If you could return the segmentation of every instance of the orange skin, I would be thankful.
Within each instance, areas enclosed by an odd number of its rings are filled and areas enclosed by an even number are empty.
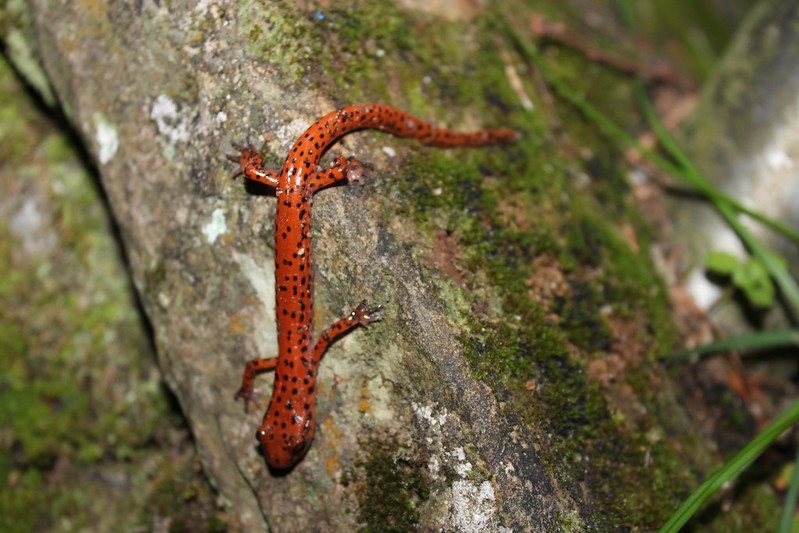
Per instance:
[[[364,300],[347,316],[324,330],[316,342],[312,342],[313,282],[310,212],[313,194],[322,188],[341,182],[360,182],[364,176],[363,165],[353,158],[337,157],[329,169],[317,167],[325,150],[345,134],[360,129],[377,129],[402,137],[414,138],[423,144],[444,148],[464,146],[470,147],[512,142],[518,139],[517,131],[490,129],[469,133],[461,133],[436,128],[397,109],[381,104],[351,105],[332,112],[317,120],[293,145],[280,172],[263,168],[263,156],[251,146],[237,146],[240,156],[229,156],[240,165],[237,175],[274,187],[278,201],[275,236],[276,300],[278,339],[278,357],[253,359],[247,363],[236,397],[245,399],[245,407],[255,400],[254,377],[262,371],[275,370],[275,379],[270,403],[255,437],[262,445],[268,464],[278,470],[290,468],[302,459],[310,446],[315,432],[316,376],[319,363],[330,343],[359,325],[366,326],[380,318],[375,315],[380,306],[369,308]]]

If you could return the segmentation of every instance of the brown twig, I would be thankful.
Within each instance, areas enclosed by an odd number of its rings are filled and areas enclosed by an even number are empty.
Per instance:
[[[529,27],[533,34],[540,38],[546,39],[573,49],[582,54],[590,60],[607,65],[621,72],[640,77],[648,81],[673,86],[682,90],[691,90],[694,84],[676,72],[667,65],[661,65],[653,66],[635,62],[625,58],[594,49],[579,37],[569,32],[563,23],[548,22],[541,14],[534,14],[530,20]]]

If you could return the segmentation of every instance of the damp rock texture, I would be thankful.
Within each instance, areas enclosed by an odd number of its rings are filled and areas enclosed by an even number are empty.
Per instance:
[[[204,470],[225,505],[247,531],[527,531],[656,529],[713,462],[698,449],[690,421],[673,397],[671,381],[654,359],[674,346],[666,294],[650,263],[646,239],[621,171],[600,146],[577,150],[549,137],[541,116],[524,108],[510,82],[512,52],[485,11],[473,7],[462,17],[415,10],[410,2],[352,2],[346,7],[306,2],[29,0],[7,4],[4,25],[6,52],[20,74],[84,145],[87,162],[98,174],[138,297],[150,325],[162,375],[188,421]],[[319,369],[316,439],[302,462],[290,472],[270,472],[253,436],[263,414],[233,400],[247,359],[276,356],[274,253],[275,191],[231,179],[230,141],[262,143],[269,164],[279,168],[289,147],[316,118],[340,106],[373,100],[392,105],[455,130],[508,126],[522,131],[522,141],[510,146],[444,151],[374,133],[355,133],[330,151],[371,163],[365,184],[324,190],[314,198],[315,335],[364,299],[383,306],[382,321],[351,333],[329,349]],[[19,204],[10,230],[33,234],[26,254],[51,245],[40,206],[33,201]],[[266,373],[256,384],[266,402],[273,378]],[[681,435],[681,448],[670,447],[672,436]],[[536,82],[524,89],[538,99]]]

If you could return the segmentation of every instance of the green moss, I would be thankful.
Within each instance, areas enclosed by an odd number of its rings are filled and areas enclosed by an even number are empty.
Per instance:
[[[373,532],[398,533],[416,530],[420,519],[419,508],[428,498],[429,491],[423,475],[425,465],[417,460],[409,458],[410,454],[395,440],[388,438],[384,440],[372,439],[363,448],[367,459],[357,466],[363,469],[364,480],[366,489],[359,493],[359,521],[364,524],[360,531],[366,533]]]
[[[629,195],[618,148],[598,134],[596,128],[570,109],[562,112],[573,142],[590,150],[592,157],[578,161],[541,141],[546,135],[535,118],[511,124],[524,133],[522,143],[497,149],[445,152],[416,147],[393,180],[380,181],[387,215],[410,217],[426,231],[443,230],[457,240],[467,271],[483,273],[465,281],[469,287],[486,278],[502,300],[497,318],[474,316],[461,341],[475,377],[488,382],[511,410],[552,438],[542,455],[549,469],[576,495],[587,485],[597,511],[585,511],[600,528],[615,528],[632,523],[655,526],[676,501],[673,488],[658,500],[642,501],[640,495],[648,492],[653,473],[640,470],[647,452],[657,474],[679,467],[668,447],[654,449],[637,434],[625,431],[626,418],[610,408],[599,385],[586,376],[588,361],[609,351],[612,340],[608,314],[616,320],[642,319],[647,328],[637,332],[650,360],[671,346],[673,335],[663,289],[648,258],[648,234]],[[464,109],[481,108],[481,123],[508,122],[498,118],[515,100],[489,41],[495,36],[490,20],[478,24],[478,43],[469,61],[443,47],[436,51],[448,68],[467,76],[454,84],[446,98]],[[529,280],[535,279],[534,260],[546,253],[556,258],[571,292],[545,307],[530,296]],[[603,94],[613,109],[622,109],[627,89],[618,90],[619,76],[596,69],[591,95]],[[432,56],[414,52],[414,44],[408,44],[404,52],[435,76],[448,76],[440,64],[426,64]],[[585,74],[584,59],[568,55],[560,70],[575,77]],[[639,252],[633,251],[617,229],[626,223],[638,229]],[[564,177],[585,173],[592,179],[591,191],[578,191]],[[634,387],[649,387],[646,375],[629,373]],[[436,32],[463,31],[459,24],[441,24]],[[551,312],[561,317],[556,325],[548,317]],[[498,177],[486,183],[485,176]],[[523,114],[512,115],[517,122]]]
[[[413,30],[410,19],[390,3],[353,2],[344,7],[332,5],[322,9],[300,9],[293,3],[283,1],[267,5],[255,4],[243,4],[237,19],[243,22],[240,27],[249,45],[246,51],[253,56],[268,62],[281,70],[286,83],[302,82],[316,88],[349,87],[348,101],[353,102],[360,99],[359,91],[363,86],[384,93],[388,79],[374,74],[385,71],[381,65],[387,52],[403,54],[418,46],[411,37]]]
[[[651,443],[625,432],[626,417],[610,409],[598,385],[585,375],[590,359],[604,356],[610,340],[607,308],[616,319],[631,320],[642,314],[645,327],[637,330],[647,360],[670,347],[673,335],[661,285],[648,260],[648,235],[629,200],[619,151],[577,112],[557,101],[553,109],[539,104],[534,115],[519,110],[496,52],[498,31],[489,18],[463,23],[447,23],[397,9],[392,3],[350,2],[346,8],[331,5],[318,12],[285,0],[275,3],[242,3],[236,19],[248,43],[247,52],[279,69],[286,86],[300,81],[342,103],[377,99],[453,125],[507,123],[523,132],[522,142],[507,148],[446,153],[420,147],[399,170],[397,180],[377,184],[386,190],[386,214],[410,217],[424,230],[443,229],[457,241],[468,269],[479,274],[465,280],[466,287],[477,287],[485,278],[500,302],[499,308],[472,314],[469,334],[460,339],[475,377],[489,383],[507,407],[551,440],[541,449],[544,461],[571,495],[592,494],[594,508],[585,511],[602,530],[657,524],[687,484],[673,475],[682,470],[675,453],[661,441]],[[0,445],[5,453],[0,454],[0,479],[14,479],[14,490],[0,492],[0,515],[29,530],[52,518],[47,509],[65,509],[75,500],[58,497],[42,473],[64,458],[87,470],[99,465],[104,457],[134,459],[156,440],[168,409],[155,378],[148,378],[148,363],[134,358],[109,363],[103,355],[133,344],[133,351],[148,351],[137,339],[129,301],[104,300],[107,286],[91,284],[76,295],[64,293],[68,283],[57,280],[61,261],[44,262],[35,272],[11,268],[8,228],[2,228],[3,269],[0,273],[0,303],[7,310],[24,300],[43,323],[31,326],[6,310],[0,326],[4,370],[0,387]],[[369,442],[360,510],[366,531],[412,530],[419,520],[418,506],[428,498],[420,464],[405,459],[405,451],[391,440]],[[114,252],[103,237],[96,190],[79,192],[74,204],[56,207],[52,215],[58,238],[71,252],[69,260],[114,281],[110,289],[125,291],[126,277],[106,271]],[[145,513],[171,518],[177,530],[223,528],[225,522],[215,516],[191,517],[182,512],[208,495],[191,481],[192,468],[185,463],[165,470],[151,482],[136,486],[154,491]],[[630,92],[620,76],[572,52],[553,49],[553,71],[624,123],[632,121],[627,112]],[[530,297],[534,259],[546,254],[556,257],[571,292],[547,306]],[[68,190],[87,177],[58,155],[68,144],[56,139],[41,149],[59,164],[57,173]],[[2,131],[0,140],[10,156],[30,153],[35,135]],[[111,378],[130,376],[144,379],[127,394],[119,387],[96,388],[104,376],[98,369],[109,369]],[[614,229],[627,222],[637,229],[642,251],[635,253]],[[629,371],[625,377],[645,401],[650,384],[645,371]],[[570,138],[557,141],[542,125],[550,113]],[[127,399],[108,412],[98,412],[107,391]],[[591,177],[590,191],[578,191],[566,178],[583,173]],[[584,162],[558,143],[587,148],[594,155]],[[3,107],[0,123],[15,122],[18,111]],[[659,500],[640,501],[655,481]],[[565,517],[564,525],[581,523],[576,517]],[[155,267],[150,276],[163,276],[163,267]],[[556,324],[548,317],[553,311],[561,318]],[[18,427],[24,419],[35,421],[28,427]]]
[[[8,217],[0,222],[0,383],[0,509],[0,531],[23,531],[63,529],[130,530],[149,487],[144,476],[175,459],[165,452],[185,430],[179,414],[175,413],[162,387],[146,332],[143,326],[96,181],[85,168],[75,147],[48,123],[20,87],[5,63],[0,62],[0,101],[0,115],[9,119],[0,129],[0,146],[15,145],[9,159],[0,161],[0,192]],[[206,482],[197,471],[194,479]]]
[[[11,456],[3,454],[0,458],[0,473],[11,487],[0,492],[0,530],[12,533],[19,532],[40,531],[49,524],[49,510],[51,498],[56,496],[55,490],[48,487],[41,470],[32,470],[21,473],[14,469]]]
[[[287,7],[289,3],[284,1],[265,4],[254,2],[242,3],[236,18],[240,23],[239,28],[244,42],[248,43],[247,52],[254,57],[267,61],[282,69],[284,74],[292,78],[286,82],[308,77],[307,67],[314,63],[313,59],[319,56],[321,42],[314,38],[312,25],[307,14],[294,11]]]
[[[496,28],[474,26],[474,20],[467,23],[443,22],[438,18],[400,9],[394,3],[357,0],[344,6],[332,4],[321,9],[314,7],[303,9],[288,1],[263,4],[242,5],[238,16],[240,30],[248,43],[247,52],[253,57],[268,63],[281,70],[281,78],[287,85],[301,81],[306,87],[321,90],[342,104],[375,101],[389,102],[426,117],[450,118],[435,103],[444,100],[456,109],[465,109],[475,104],[482,107],[485,101],[482,87],[489,87],[489,100],[495,100],[493,91],[496,87],[477,79],[482,74],[479,61],[497,61],[491,46],[487,50],[476,47],[473,35],[486,31],[496,32]],[[500,69],[497,75],[505,79]]]
[[[213,501],[214,495],[205,481],[197,474],[200,468],[198,464],[194,464],[192,460],[182,457],[166,465],[150,480],[149,496],[141,508],[140,527],[145,528],[152,527],[154,519],[161,523],[169,524],[169,533],[177,533],[201,531],[212,533],[221,533],[229,529],[226,517],[216,511]]]
[[[319,13],[295,11],[292,19],[270,18],[266,12],[250,19],[251,53],[267,56],[293,77],[323,88],[342,104],[363,100],[385,100],[425,117],[435,117],[457,127],[463,113],[479,117],[480,124],[508,124],[522,132],[521,143],[496,149],[444,152],[416,146],[393,179],[378,181],[386,217],[408,217],[429,234],[442,230],[457,240],[467,270],[483,274],[465,281],[469,287],[486,278],[501,299],[501,309],[492,309],[488,316],[473,316],[461,341],[475,377],[489,383],[498,395],[509,400],[507,408],[552,438],[543,455],[548,468],[576,495],[587,485],[599,512],[586,511],[598,525],[612,529],[631,523],[654,525],[675,502],[673,490],[657,501],[641,502],[653,472],[642,472],[644,450],[653,451],[637,434],[628,435],[624,425],[633,423],[609,407],[600,386],[586,376],[588,361],[609,351],[613,338],[608,318],[644,324],[635,332],[648,360],[669,349],[674,338],[663,289],[648,258],[648,233],[630,197],[620,151],[578,112],[560,102],[533,115],[507,112],[519,106],[495,51],[498,32],[490,16],[464,24],[435,22],[435,31],[418,40],[410,37],[427,23],[423,16],[414,18],[388,3],[379,7],[356,1],[345,8],[331,7]],[[553,70],[563,79],[585,88],[585,97],[601,103],[619,123],[628,124],[630,93],[625,78],[572,52],[560,50]],[[546,254],[556,258],[570,291],[545,306],[531,297],[530,280],[535,279],[534,260]],[[552,145],[551,134],[541,126],[548,112],[555,115],[569,136],[564,150]],[[678,467],[669,449],[660,447],[650,459],[657,473]],[[386,515],[381,505],[388,496],[362,498],[362,517]],[[383,456],[382,471],[370,465],[372,479],[398,479],[396,465]],[[640,251],[633,251],[618,229],[626,224],[636,228]],[[642,394],[650,387],[646,373],[630,372],[631,386]],[[577,190],[567,177],[586,174],[592,182],[589,190]],[[576,144],[591,156],[577,160],[571,155]],[[395,508],[406,510],[412,523],[416,518],[404,499]],[[441,101],[449,102],[446,111],[435,105]],[[560,318],[556,325],[549,317],[553,312]],[[417,78],[422,71],[432,83]],[[591,464],[584,464],[583,457],[593,457]]]

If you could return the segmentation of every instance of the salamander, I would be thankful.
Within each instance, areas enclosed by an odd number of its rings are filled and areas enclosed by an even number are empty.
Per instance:
[[[379,306],[369,306],[364,300],[347,316],[333,323],[313,342],[313,278],[310,213],[313,195],[321,189],[342,182],[361,182],[365,175],[364,165],[354,158],[336,157],[330,168],[319,168],[320,159],[326,149],[347,133],[362,129],[375,129],[401,137],[412,138],[423,144],[439,148],[470,147],[512,142],[518,139],[517,131],[502,129],[488,129],[465,133],[438,128],[390,106],[379,104],[363,104],[348,106],[326,114],[305,131],[292,147],[280,171],[264,168],[264,156],[250,144],[234,146],[240,154],[227,157],[240,165],[234,177],[240,176],[273,187],[278,200],[275,230],[275,267],[278,350],[277,357],[255,359],[247,362],[236,398],[243,398],[246,407],[256,400],[253,384],[256,374],[270,370],[275,372],[272,396],[256,436],[263,448],[268,464],[278,470],[290,468],[301,460],[311,445],[315,431],[316,376],[320,361],[331,342],[358,326],[367,326],[378,319]]]

